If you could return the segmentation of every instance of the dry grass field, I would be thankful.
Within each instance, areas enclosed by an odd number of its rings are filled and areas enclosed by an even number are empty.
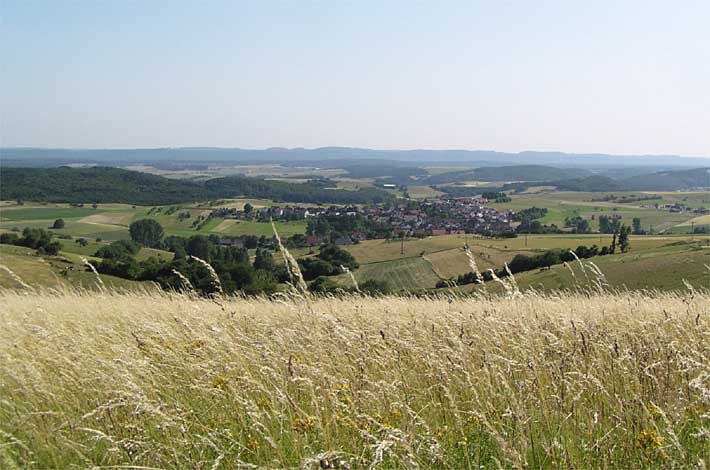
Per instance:
[[[244,299],[207,300],[170,294],[0,290],[0,467],[4,469],[129,468],[145,469],[290,468],[438,468],[707,468],[710,451],[710,294],[706,293],[581,293],[544,296],[423,298],[383,297]]]

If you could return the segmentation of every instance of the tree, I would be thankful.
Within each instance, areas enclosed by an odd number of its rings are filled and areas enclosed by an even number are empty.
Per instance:
[[[116,241],[107,246],[100,247],[95,253],[94,256],[106,259],[111,259],[127,261],[131,259],[139,251],[140,247],[134,242],[126,240],[119,240],[121,241]]]
[[[194,256],[209,262],[211,261],[210,259],[211,243],[207,237],[200,235],[195,235],[190,238],[187,244],[186,250],[189,255]]]
[[[60,218],[55,220],[52,227],[54,229],[63,229],[65,226],[65,222],[64,220]]]
[[[80,238],[75,241],[75,243],[76,243],[83,247],[84,247],[88,245],[88,241],[84,238]]]
[[[355,269],[359,267],[359,265],[353,256],[348,252],[335,245],[326,245],[320,248],[319,256],[317,257],[332,264],[337,267],[344,266],[350,269]]]
[[[633,229],[633,234],[640,235],[644,233],[644,232],[641,227],[641,219],[637,217],[636,217],[632,219]]]
[[[630,241],[629,236],[631,233],[631,227],[624,225],[622,225],[619,230],[618,243],[622,253],[627,252],[630,248]]]
[[[130,224],[129,229],[130,235],[132,240],[147,247],[157,247],[164,234],[163,227],[156,221],[152,219],[141,219]]]
[[[341,272],[340,268],[335,266],[327,261],[316,258],[304,258],[298,260],[299,266],[305,280],[312,280],[320,276],[328,276],[338,274]]]
[[[621,224],[619,217],[610,217],[606,215],[599,215],[599,233],[613,233],[617,232]]]
[[[273,270],[274,265],[273,258],[270,252],[264,249],[257,249],[254,260],[253,265],[254,268],[269,271]]]
[[[250,216],[252,213],[254,208],[253,207],[250,203],[247,202],[244,206],[244,209],[245,215]]]

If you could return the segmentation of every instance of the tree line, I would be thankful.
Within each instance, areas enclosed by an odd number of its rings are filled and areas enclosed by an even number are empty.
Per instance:
[[[354,191],[334,189],[334,183],[327,180],[312,180],[305,183],[296,183],[238,176],[216,178],[201,182],[178,180],[150,174],[109,167],[71,168],[67,167],[51,168],[17,168],[3,167],[0,173],[0,184],[5,199],[26,200],[41,202],[94,203],[120,203],[142,205],[166,205],[208,200],[217,198],[250,197],[289,202],[343,204],[373,204],[392,201],[395,197],[385,191],[370,187],[361,188]]]
[[[241,246],[222,246],[217,235],[195,235],[188,238],[175,236],[165,237],[163,229],[158,222],[152,219],[143,219],[132,223],[128,228],[132,239],[114,242],[96,251],[95,256],[103,258],[96,268],[101,273],[141,281],[153,281],[168,289],[184,289],[184,277],[200,293],[209,295],[215,292],[216,288],[209,270],[202,261],[210,264],[220,281],[222,290],[226,293],[241,292],[247,294],[268,294],[279,290],[278,285],[290,281],[285,265],[275,263],[270,249],[273,245],[268,237],[244,236],[234,239],[242,241]],[[314,280],[321,276],[331,276],[343,273],[346,269],[355,270],[359,265],[351,254],[332,244],[325,244],[320,247],[319,252],[315,257],[299,259],[298,262],[306,281]],[[140,261],[134,259],[141,246],[160,248],[173,253],[173,260],[163,261],[156,258]],[[254,260],[250,260],[248,248],[256,249]],[[322,290],[324,285],[321,279],[317,288]]]

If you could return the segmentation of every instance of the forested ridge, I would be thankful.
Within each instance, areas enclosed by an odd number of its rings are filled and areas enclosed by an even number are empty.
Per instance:
[[[143,205],[160,205],[181,203],[218,198],[243,197],[263,198],[288,202],[346,204],[383,202],[394,198],[389,193],[372,188],[366,188],[355,191],[328,189],[326,181],[310,181],[306,183],[295,183],[237,176],[217,178],[202,183],[171,179],[156,175],[110,167],[73,168],[68,167],[50,168],[18,168],[2,167],[0,171],[0,198],[44,202],[91,203],[121,203]]]

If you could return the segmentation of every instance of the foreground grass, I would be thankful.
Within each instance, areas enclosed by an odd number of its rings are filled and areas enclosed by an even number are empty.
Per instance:
[[[479,299],[351,298],[310,300],[233,300],[220,303],[171,295],[63,292],[41,294],[3,290],[0,299],[0,468],[80,468],[126,466],[121,468],[416,468],[701,468],[710,457],[710,361],[709,294],[697,292],[691,295],[634,293]]]

